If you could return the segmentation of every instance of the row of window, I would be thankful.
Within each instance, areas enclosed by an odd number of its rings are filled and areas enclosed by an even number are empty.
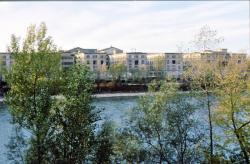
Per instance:
[[[101,59],[106,57],[104,56],[106,55],[87,55],[86,56],[87,59],[92,58],[90,57],[92,56],[93,59],[94,57],[94,59],[98,57],[99,56]]]
[[[70,59],[73,60],[73,57],[71,56],[62,56],[61,58],[62,60],[66,60]]]
[[[62,65],[73,65],[75,63],[71,62],[62,62]]]
[[[175,63],[180,64],[181,64],[180,60],[177,60],[177,63],[176,60],[172,60],[171,63],[173,64],[177,64]],[[170,60],[167,60],[167,64],[170,64]]]
[[[96,59],[95,61],[94,59],[92,62],[93,65],[96,65],[97,63]],[[100,64],[103,65],[104,63],[103,59],[102,61],[101,59]],[[87,60],[87,64],[90,64],[90,62],[91,61]],[[108,62],[106,62],[106,65],[108,65]]]
[[[134,63],[134,65],[139,65],[139,60],[135,60]],[[132,60],[130,60],[128,61],[129,65],[132,65]],[[145,64],[145,61],[143,60],[141,60],[141,64]]]
[[[173,65],[170,69],[170,66],[167,66],[167,70],[170,71],[182,70],[182,68],[183,67],[179,66],[177,68],[174,66]],[[150,70],[154,70],[155,68],[152,66],[150,66]]]
[[[144,58],[145,58],[145,55],[133,55],[129,55],[129,58],[132,58],[134,56],[134,58],[138,59],[139,57]]]
[[[180,60],[175,61],[177,60],[171,60],[171,63],[170,62],[170,60],[167,60],[167,64],[176,64],[181,64]],[[155,63],[152,61],[146,61],[146,62],[143,60],[141,60],[141,64],[150,64],[151,65]],[[138,59],[137,61],[136,59],[134,62],[134,65],[138,65],[139,63]],[[131,64],[132,64],[132,60],[129,60],[128,63]]]

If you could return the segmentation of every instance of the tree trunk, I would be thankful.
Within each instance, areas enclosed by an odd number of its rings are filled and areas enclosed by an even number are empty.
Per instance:
[[[210,95],[208,91],[206,91],[207,103],[208,112],[209,124],[209,128],[210,144],[210,162],[208,163],[212,164],[213,156],[213,128],[212,123],[211,108],[210,99]]]
[[[246,164],[249,164],[250,163],[249,161],[249,157],[245,146],[244,145],[243,140],[242,142],[243,138],[239,132],[236,126],[236,125],[234,117],[234,113],[232,110],[232,114],[231,117],[233,125],[234,131],[235,134],[240,146],[241,150],[243,153]]]

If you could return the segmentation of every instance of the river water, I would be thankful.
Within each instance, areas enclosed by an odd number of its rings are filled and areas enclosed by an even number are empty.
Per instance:
[[[132,97],[126,97],[118,98],[120,97],[116,97],[114,98],[100,98],[94,99],[93,105],[97,108],[102,109],[104,109],[102,113],[101,112],[101,117],[104,119],[109,119],[114,121],[117,125],[121,125],[128,110],[136,106],[136,99],[138,98]],[[12,133],[12,126],[10,123],[10,114],[9,114],[6,106],[2,103],[0,103],[0,164],[4,164],[8,163],[7,158],[6,152],[7,150],[5,146],[7,144]]]
[[[129,110],[136,106],[138,97],[104,97],[100,98],[95,98],[92,105],[99,109],[104,109],[101,113],[102,120],[106,120],[108,119],[113,121],[116,123],[117,127],[122,126],[123,122],[127,117]],[[7,150],[5,145],[8,143],[13,130],[13,126],[10,123],[10,114],[9,114],[6,106],[2,103],[0,103],[0,164],[8,164],[7,156],[6,154]],[[197,112],[195,112],[194,117],[201,121],[202,125],[206,124],[207,115],[206,112],[208,111],[201,110],[197,110]],[[101,123],[100,121],[99,124]]]

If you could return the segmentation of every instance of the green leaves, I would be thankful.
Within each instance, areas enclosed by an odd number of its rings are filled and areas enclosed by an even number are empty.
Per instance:
[[[178,94],[176,88],[175,84],[163,82],[159,84],[154,82],[150,85],[148,94],[140,98],[138,102],[138,107],[133,109],[128,123],[128,128],[125,128],[122,134],[126,134],[125,139],[130,145],[136,143],[137,148],[129,147],[128,146],[126,152],[135,154],[132,161],[149,162],[149,163],[156,162],[162,163],[166,162],[171,163],[188,163],[195,159],[198,160],[199,156],[196,149],[196,145],[201,141],[202,135],[194,130],[197,125],[195,120],[191,117],[195,110],[195,106],[189,102],[189,96],[187,95]],[[127,154],[124,154],[124,158],[128,160]]]

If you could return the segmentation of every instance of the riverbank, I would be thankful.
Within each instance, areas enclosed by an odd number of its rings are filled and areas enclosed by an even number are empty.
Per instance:
[[[93,95],[94,98],[106,98],[121,97],[136,97],[145,95],[146,92],[136,92],[132,93],[110,93],[96,94]]]
[[[145,95],[146,92],[133,92],[131,93],[108,93],[94,94],[92,95],[94,99],[95,98],[118,98],[122,97],[120,98],[125,97],[137,97]],[[0,102],[3,102],[3,97],[0,97]]]

